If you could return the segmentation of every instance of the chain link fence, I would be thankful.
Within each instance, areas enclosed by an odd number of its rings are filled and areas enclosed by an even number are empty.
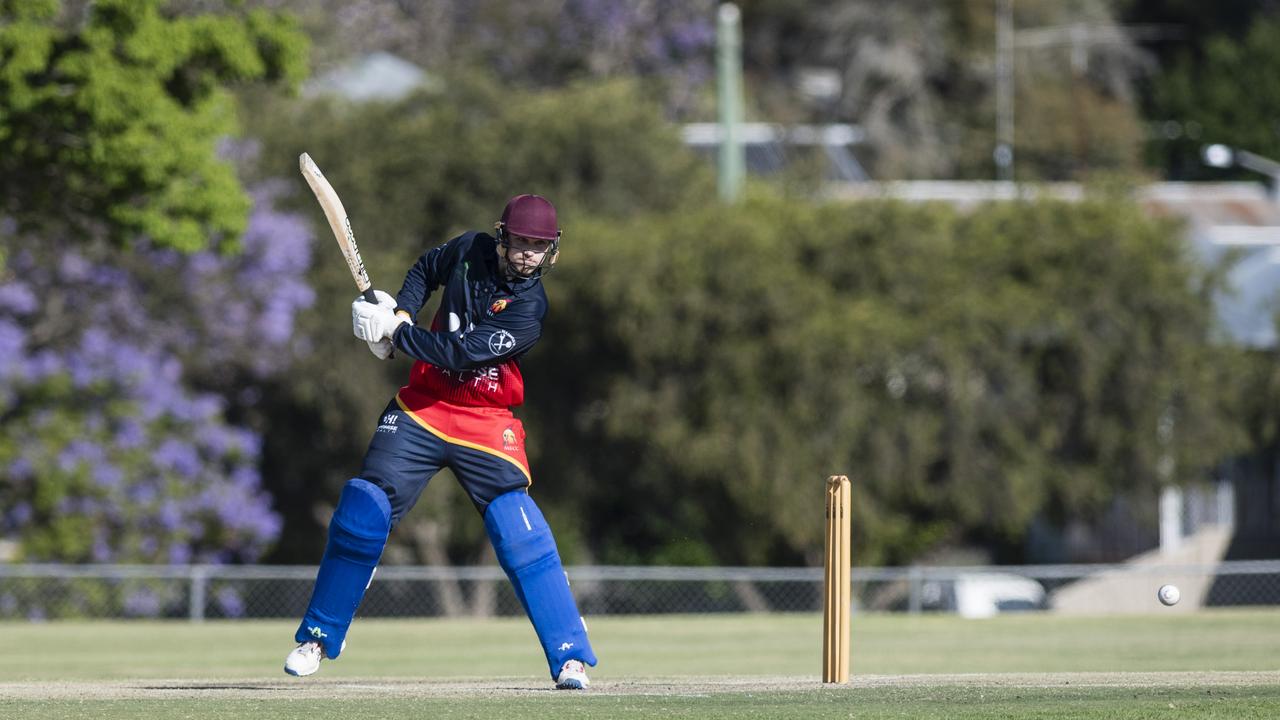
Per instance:
[[[1236,561],[1202,565],[1042,565],[1036,566],[855,568],[851,576],[854,611],[895,612],[949,612],[974,617],[1017,611],[1093,614],[1157,611],[1156,589],[1167,582],[1180,586],[1182,599],[1174,611],[1191,611],[1203,607],[1280,605],[1280,561]],[[153,566],[0,564],[0,619],[121,618],[273,618],[302,616],[317,572],[313,566]],[[574,591],[584,615],[761,612],[816,612],[822,609],[822,568],[633,567],[584,566],[567,569]],[[498,616],[522,614],[520,605],[499,567],[387,567],[378,570],[359,611],[362,617]]]

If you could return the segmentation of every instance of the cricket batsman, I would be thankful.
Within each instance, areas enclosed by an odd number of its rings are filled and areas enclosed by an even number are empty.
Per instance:
[[[388,535],[441,468],[450,468],[478,510],[496,554],[536,632],[548,662],[550,674],[558,689],[584,689],[589,685],[585,667],[597,662],[563,568],[551,530],[528,491],[531,482],[522,423],[510,410],[524,401],[520,359],[539,339],[548,304],[540,279],[557,262],[560,234],[555,207],[540,195],[522,194],[509,200],[493,235],[469,231],[423,254],[409,270],[397,297],[376,290],[376,304],[357,297],[352,306],[354,332],[379,359],[387,359],[395,349],[415,359],[407,385],[401,388],[379,418],[358,476],[346,482],[328,529],[328,538],[310,602],[296,634],[297,647],[286,657],[285,672],[301,677],[316,673],[323,658],[337,659],[344,648],[346,634],[382,554]],[[429,329],[417,326],[413,319],[437,289],[442,301]]]

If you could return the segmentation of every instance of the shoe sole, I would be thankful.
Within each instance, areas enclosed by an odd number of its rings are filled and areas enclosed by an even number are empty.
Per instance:
[[[575,679],[570,679],[556,684],[556,689],[561,690],[584,690],[587,686],[579,680]]]
[[[286,665],[283,670],[288,674],[292,676],[299,677],[303,677],[311,675],[315,673],[319,669],[317,668],[308,672],[299,672],[293,669]]]

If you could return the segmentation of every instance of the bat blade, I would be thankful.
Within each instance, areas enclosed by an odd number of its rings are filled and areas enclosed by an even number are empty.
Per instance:
[[[348,215],[337,193],[308,154],[304,152],[299,157],[300,171],[313,192],[323,211],[343,255],[353,279],[358,289],[368,302],[377,302],[354,235]]]

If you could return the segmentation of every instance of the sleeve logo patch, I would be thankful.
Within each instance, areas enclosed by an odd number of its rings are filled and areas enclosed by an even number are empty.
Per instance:
[[[491,305],[489,309],[491,314],[496,314],[502,312],[509,304],[509,299],[496,299]]]
[[[515,433],[512,428],[508,427],[503,432],[502,437],[504,450],[513,451],[518,449],[518,444]]]
[[[499,330],[490,335],[488,342],[489,348],[494,355],[501,355],[512,349],[516,343],[515,339],[510,333],[505,330]]]

